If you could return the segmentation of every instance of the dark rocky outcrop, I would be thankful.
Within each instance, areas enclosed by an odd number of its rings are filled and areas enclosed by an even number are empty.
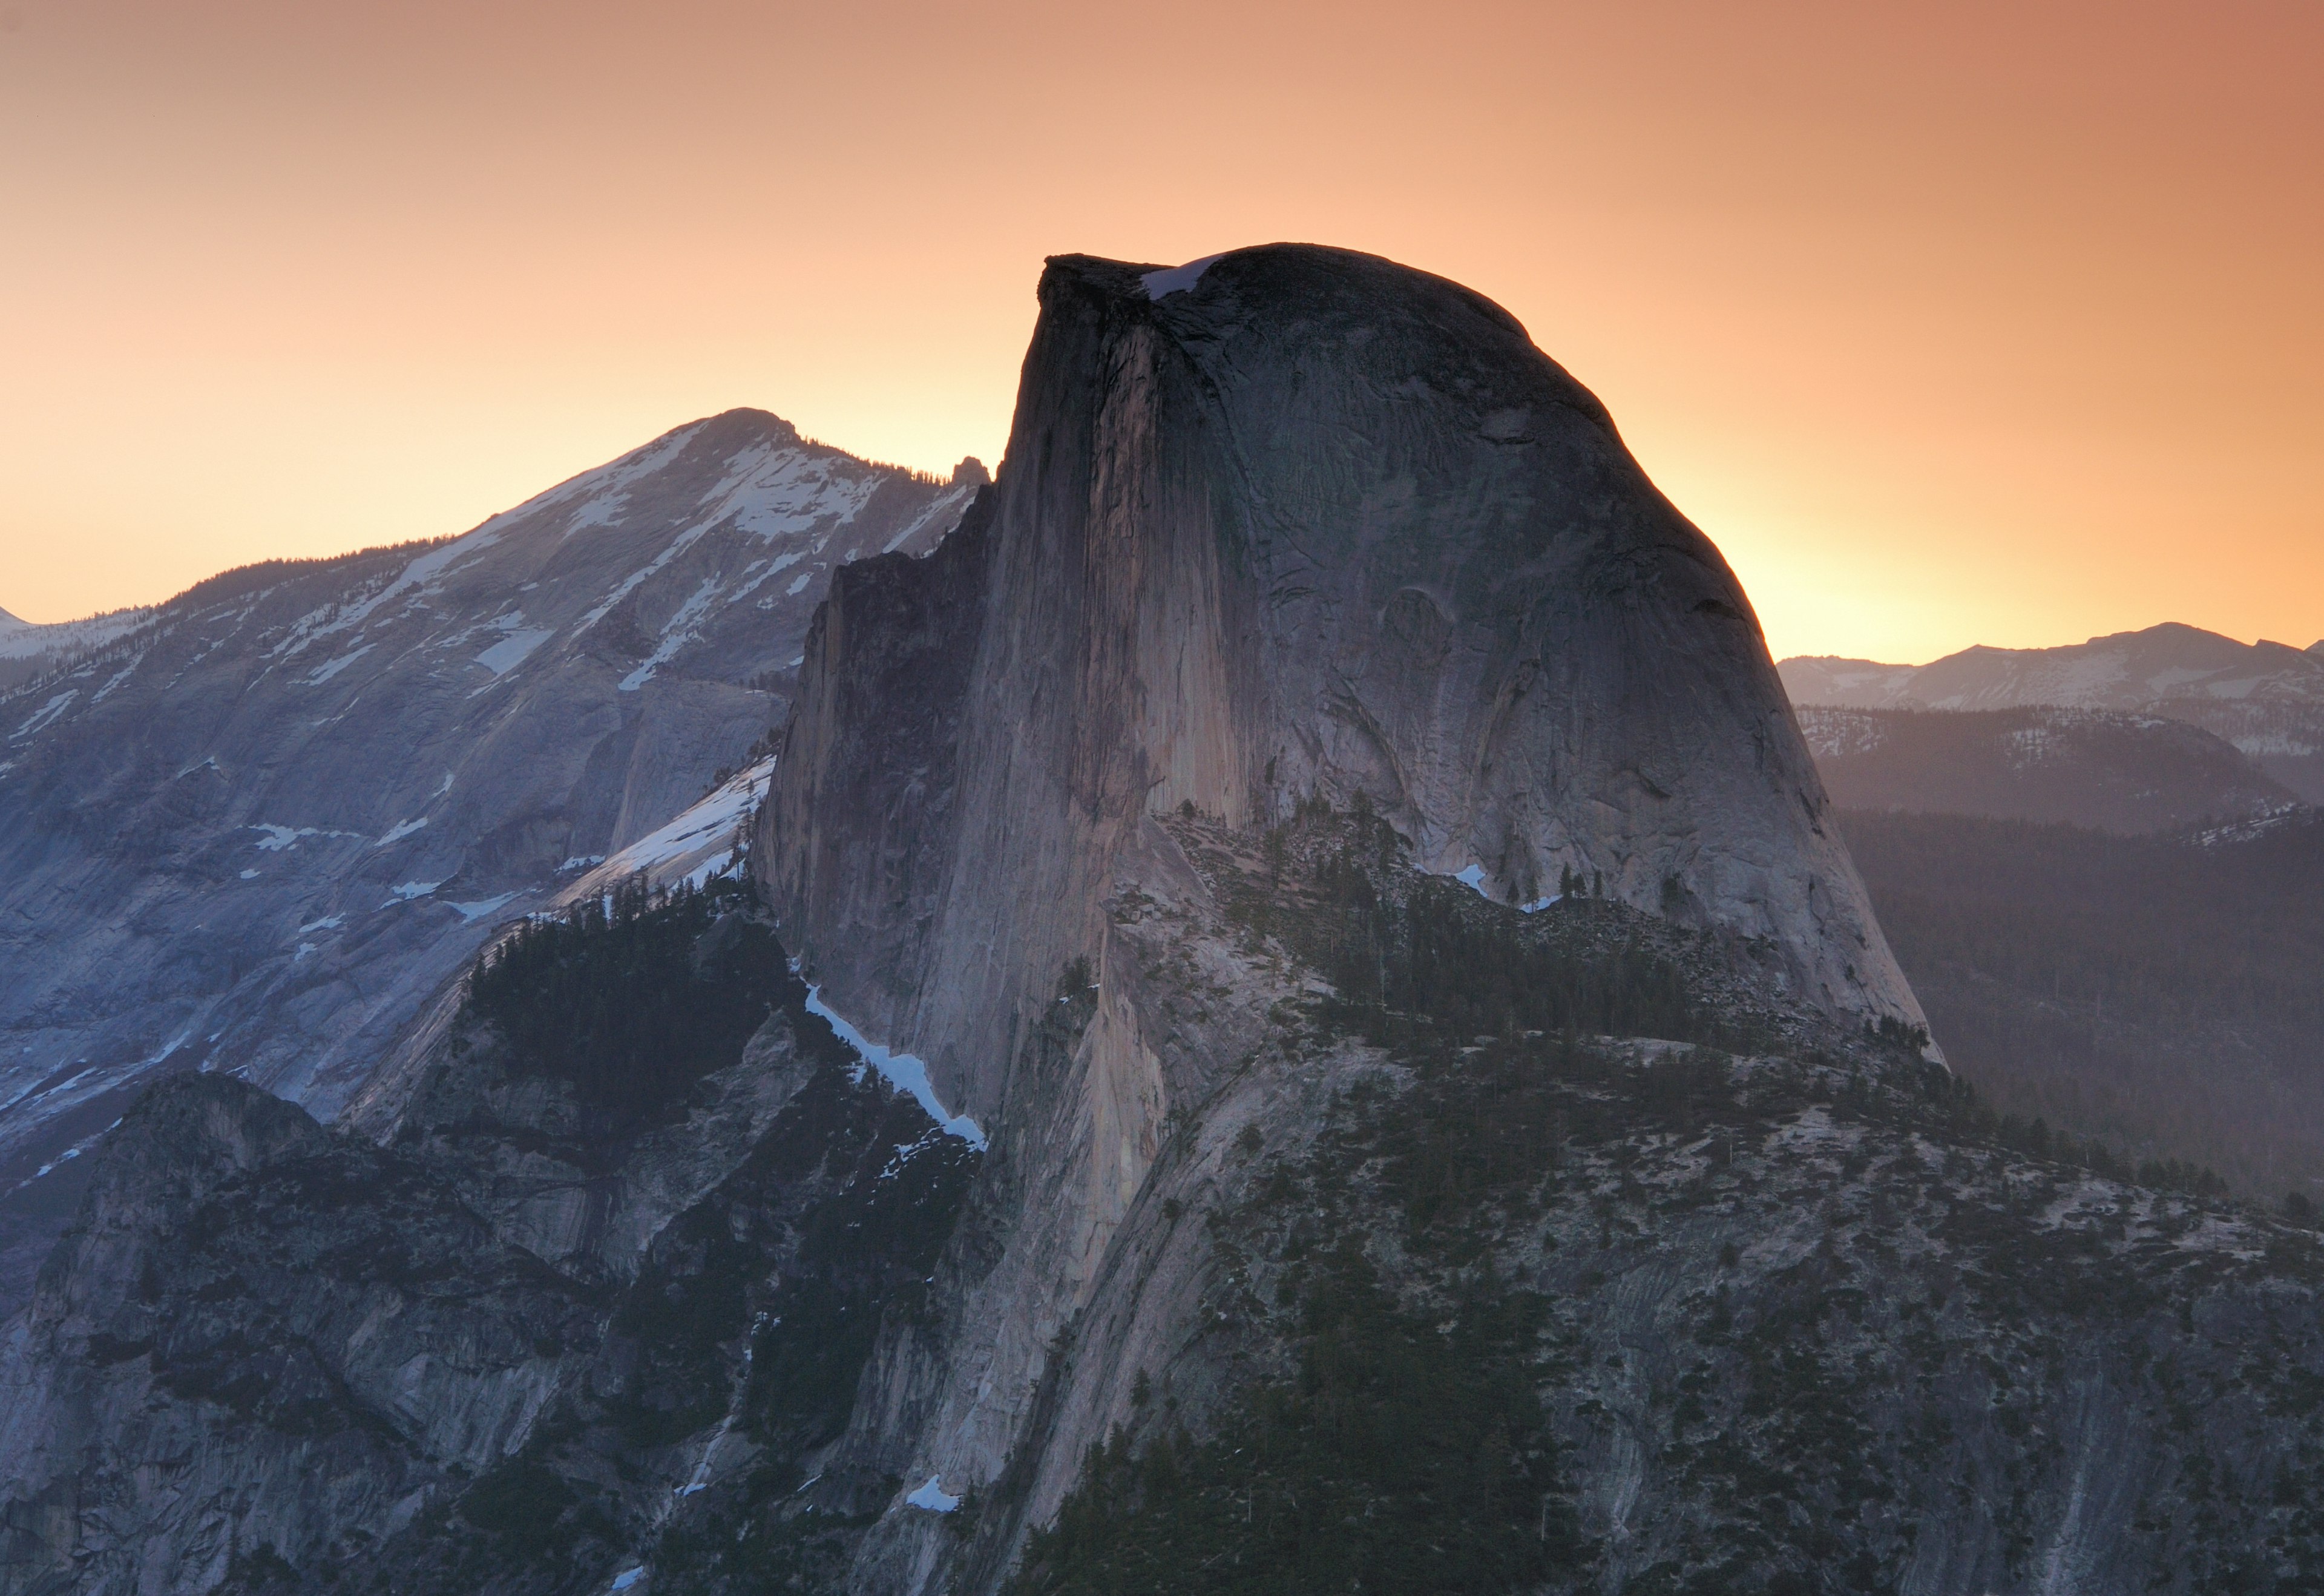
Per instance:
[[[0,1453],[10,1499],[0,1554],[0,1586],[14,1591],[208,1590],[260,1544],[297,1564],[357,1553],[460,1471],[481,1472],[531,1425],[568,1344],[586,1344],[598,1308],[588,1292],[503,1241],[410,1159],[329,1133],[299,1108],[226,1077],[189,1075],[150,1091],[107,1140],[75,1228],[58,1246],[0,1363]]]
[[[101,1145],[80,1210],[0,1349],[0,1592],[552,1591],[602,1587],[627,1556],[684,1556],[678,1508],[713,1514],[775,1477],[798,1511],[892,1495],[893,1482],[834,1472],[821,1494],[796,1498],[807,1456],[845,1427],[859,1371],[886,1324],[915,1312],[976,1158],[836,1041],[782,963],[736,955],[765,926],[730,892],[680,897],[575,925],[546,957],[511,964],[501,1001],[466,1004],[386,1145],[319,1125],[301,1109],[227,1076],[190,1074],[149,1090]],[[604,1014],[688,1004],[740,1018],[697,1029],[696,1056],[672,1061],[667,1038],[604,1024]],[[606,1045],[608,1073],[519,1043],[527,1006],[568,1039]],[[697,970],[674,983],[652,955],[659,945]],[[559,962],[589,973],[585,992],[547,978]],[[785,1543],[812,1553],[814,1522]],[[619,1114],[598,1112],[617,1082]]]

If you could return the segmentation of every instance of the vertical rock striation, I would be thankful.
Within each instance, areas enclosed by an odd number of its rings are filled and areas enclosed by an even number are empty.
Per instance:
[[[1470,290],[1376,258],[1306,245],[1268,245],[1173,272],[1070,255],[1049,263],[1006,463],[973,540],[918,567],[876,561],[841,573],[801,677],[800,706],[761,833],[760,871],[792,944],[844,1010],[928,1058],[940,1089],[983,1119],[1009,1096],[1008,1059],[1065,960],[1099,953],[1102,902],[1148,817],[1190,806],[1240,828],[1273,825],[1305,797],[1370,803],[1412,839],[1419,863],[1519,904],[1554,895],[1572,872],[1631,906],[1772,944],[1799,996],[1828,1011],[1919,1022],[1919,1010],[1874,921],[1742,590],[1713,546],[1652,487],[1595,399],[1538,350],[1511,317]],[[899,715],[950,733],[938,747],[892,733]]]
[[[993,1129],[972,1214],[938,1287],[946,1330],[890,1343],[867,1376],[861,1425],[835,1455],[858,1472],[962,1481],[1004,1494],[1024,1525],[1043,1523],[1122,1401],[1130,1352],[1182,1340],[1204,1268],[1168,1215],[1202,1200],[1240,1125],[1309,1135],[1328,1089],[1277,1018],[1296,991],[1268,962],[1211,934],[1223,909],[1181,844],[1190,823],[1256,841],[1316,800],[1386,817],[1421,868],[1530,908],[1578,877],[1592,894],[1729,940],[1801,1007],[1852,1027],[1922,1019],[1868,906],[1745,595],[1714,548],[1651,486],[1598,402],[1480,295],[1372,256],[1277,244],[1171,271],[1069,255],[1048,263],[1004,466],[959,533],[932,557],[842,569],[808,642],[795,711],[754,841],[752,869],[807,977],[864,1032],[923,1059],[947,1107]],[[925,1589],[952,1555],[921,1513],[883,1518],[855,1565],[860,1589]],[[1015,1536],[996,1533],[970,1586],[997,1579]]]

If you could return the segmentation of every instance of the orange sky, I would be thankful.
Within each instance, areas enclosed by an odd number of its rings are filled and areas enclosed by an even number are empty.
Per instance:
[[[2153,4],[1436,4],[846,5],[0,0],[0,607],[43,622],[164,595],[226,565],[453,531],[678,422],[739,403],[764,406],[855,452],[938,469],[1001,449],[1043,254],[1074,250],[1167,262],[1284,237],[1366,248],[1457,278],[1497,298],[1609,406],[1652,475],[1729,554],[1776,649],[1920,660],[1973,642],[2044,645],[2169,619],[2305,645],[2324,633],[2324,8],[2311,0]]]

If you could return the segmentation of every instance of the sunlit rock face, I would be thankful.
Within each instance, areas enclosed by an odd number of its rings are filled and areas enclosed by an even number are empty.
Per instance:
[[[1053,1355],[1067,1327],[1110,1324],[1126,1346],[1178,1342],[1204,1272],[1167,1249],[1167,1204],[1196,1203],[1240,1123],[1305,1135],[1332,1069],[1301,1059],[1280,1016],[1304,989],[1243,947],[1184,844],[1204,826],[1249,847],[1303,812],[1385,816],[1419,868],[1534,909],[1566,889],[1721,944],[1795,1006],[1849,1030],[1921,1015],[1876,926],[1744,595],[1714,548],[1652,488],[1599,405],[1488,300],[1448,281],[1350,252],[1278,244],[1170,270],[1069,256],[1048,263],[1004,466],[950,540],[926,559],[867,561],[840,572],[806,642],[796,705],[753,843],[752,871],[804,972],[865,1034],[924,1059],[945,1106],[991,1132],[969,1250],[939,1280],[948,1329],[929,1346],[897,1345],[868,1371],[862,1412],[911,1416],[853,1430],[836,1453],[859,1471],[1011,1484],[1028,1524],[1045,1520],[1112,1410],[1101,1365]],[[919,1588],[941,1544],[907,1514],[881,1521],[859,1555],[863,1588]]]
[[[1744,595],[1715,548],[1652,487],[1595,399],[1532,345],[1514,318],[1463,287],[1372,257],[1312,246],[1275,244],[1171,271],[1069,255],[1049,263],[1007,457],[975,542],[908,569],[887,561],[844,573],[806,650],[799,712],[767,813],[758,868],[796,946],[844,1006],[923,1054],[965,1112],[991,1115],[1008,1094],[1006,1058],[1065,961],[1099,952],[1102,901],[1148,817],[1188,807],[1240,828],[1271,826],[1308,797],[1370,804],[1412,840],[1418,863],[1516,904],[1541,902],[1572,880],[1680,923],[1766,940],[1800,997],[1830,1011],[1919,1022],[1916,1004],[1875,925]],[[935,728],[934,739],[870,734],[897,713]]]

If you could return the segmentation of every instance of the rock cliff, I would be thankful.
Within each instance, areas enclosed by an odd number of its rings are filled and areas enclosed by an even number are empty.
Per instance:
[[[1132,1336],[1170,1336],[1189,1276],[1144,1279],[1173,1125],[1310,1121],[1314,1078],[1293,1071],[1269,1010],[1289,990],[1213,938],[1169,951],[1158,927],[1219,914],[1172,826],[1198,816],[1255,839],[1309,814],[1360,811],[1384,820],[1414,866],[1528,910],[1581,895],[1720,944],[1768,991],[1829,1022],[1917,1031],[1921,1015],[1874,922],[1744,595],[1715,549],[1647,482],[1601,407],[1497,307],[1455,284],[1364,255],[1286,244],[1173,271],[1071,256],[1049,263],[1004,466],[954,539],[928,559],[871,561],[840,573],[807,640],[798,702],[755,839],[752,869],[807,976],[866,1033],[924,1059],[948,1109],[997,1129],[981,1195],[991,1256],[957,1277],[955,1335],[934,1355],[875,1366],[873,1407],[924,1416],[854,1438],[867,1466],[990,1482],[1015,1468],[1035,1522],[1053,1509],[1111,1400],[1086,1368],[1060,1375],[1049,1348],[1067,1324],[1110,1315]],[[913,1586],[936,1554],[908,1516],[873,1533],[863,1577]],[[1038,1418],[1033,1393],[1056,1378],[1065,1413]],[[1187,979],[1236,996],[1189,1011]]]
[[[167,1083],[97,1145],[88,1195],[0,1352],[0,1592],[720,1596],[777,1590],[991,1596],[1106,1590],[1808,1593],[2295,1589],[2323,1578],[2324,1250],[2310,1226],[2131,1181],[2103,1150],[1998,1121],[1940,1066],[1864,900],[1742,596],[1711,548],[1647,485],[1597,405],[1474,294],[1369,257],[1283,245],[1163,271],[1072,257],[1051,263],[1007,464],[935,552],[844,567],[812,624],[743,888],[679,869],[724,822],[687,818],[632,859],[682,883],[668,897],[603,878],[451,989],[339,1129],[232,1082]]]
[[[1597,401],[1532,345],[1513,318],[1465,288],[1366,255],[1283,244],[1242,251],[1176,272],[1075,256],[1049,263],[1009,448],[977,544],[917,569],[868,565],[839,583],[802,668],[802,705],[761,832],[761,876],[799,955],[858,1021],[928,1058],[942,1090],[979,1118],[1000,1112],[1010,1047],[1066,958],[1097,955],[1115,863],[1182,805],[1244,828],[1279,823],[1303,798],[1369,802],[1410,838],[1422,869],[1468,877],[1501,901],[1540,902],[1573,878],[1677,922],[1769,941],[1803,998],[1829,1010],[1918,1023],[1918,1013],[1866,905],[1745,596],[1714,548],[1651,486]],[[948,730],[942,753],[879,730],[899,713]]]

